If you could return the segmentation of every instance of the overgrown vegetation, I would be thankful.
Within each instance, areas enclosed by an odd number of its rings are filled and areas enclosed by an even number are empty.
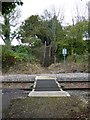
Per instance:
[[[86,71],[86,69],[88,65],[88,60],[89,52],[88,54],[89,45],[87,40],[83,40],[83,38],[87,38],[88,32],[88,27],[89,21],[83,16],[77,16],[79,15],[78,12],[76,17],[72,19],[72,25],[64,26],[63,27],[62,23],[64,19],[62,13],[58,12],[59,14],[53,9],[53,12],[46,10],[45,10],[43,15],[41,16],[37,15],[33,15],[28,18],[23,22],[19,28],[12,33],[11,32],[11,23],[15,23],[17,24],[13,18],[14,21],[12,22],[11,21],[13,17],[17,12],[17,16],[19,16],[17,6],[15,3],[3,3],[3,6],[7,6],[3,13],[4,22],[2,26],[2,30],[0,30],[1,36],[4,42],[5,42],[5,46],[2,46],[2,64],[3,68],[8,68],[19,63],[30,63],[30,64],[34,63],[43,65],[44,67],[48,67],[52,64],[57,65],[55,64],[61,63],[62,65],[63,61],[62,49],[65,48],[67,49],[66,62],[66,64],[72,64],[71,66],[77,66],[82,67],[83,64],[83,72]],[[15,36],[18,41],[21,40],[22,43],[28,43],[28,46],[21,46],[23,45],[13,47],[11,46],[11,42]],[[17,1],[21,3],[17,3],[18,5],[22,5],[23,4],[20,0]],[[69,65],[65,66],[67,67]]]
[[[32,53],[31,48],[27,46],[19,46],[15,48],[14,46],[15,49],[14,50],[10,47],[6,46],[2,46],[2,67],[9,67],[16,64],[16,63],[21,62],[30,62],[30,63],[34,62],[35,58],[34,54],[33,56]]]
[[[88,54],[84,55],[67,55],[66,58],[66,64],[64,65],[63,55],[61,53],[58,57],[57,55],[57,62],[55,65],[52,61],[53,61],[53,56],[51,56],[51,63],[53,63],[46,68],[43,67],[44,57],[43,58],[44,49],[44,45],[41,45],[41,48],[40,46],[36,47],[24,46],[13,46],[12,48],[7,46],[2,46],[2,52],[1,50],[2,56],[2,68],[3,66],[2,72],[5,73],[13,74],[18,73],[32,74],[51,73],[60,73],[65,72],[63,73],[67,72],[65,73],[72,72],[88,72]]]

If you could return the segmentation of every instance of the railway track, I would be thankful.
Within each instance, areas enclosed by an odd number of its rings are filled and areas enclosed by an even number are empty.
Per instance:
[[[71,88],[71,90],[78,89],[83,89],[81,90],[85,89],[88,90],[89,89],[90,91],[90,81],[87,81],[83,80],[85,81],[78,80],[72,81],[70,80],[66,81],[68,80],[64,81],[66,80],[62,81],[64,80],[58,80],[58,82],[62,88],[62,89],[66,90],[70,90]],[[16,88],[25,89],[29,89],[33,87],[34,81],[34,80],[30,81],[2,81],[2,83],[0,83],[1,88]]]
[[[90,89],[90,81],[86,80],[75,80],[77,79],[73,80],[62,80],[58,79],[58,83],[59,83],[63,90],[68,92],[72,95],[77,95],[84,96],[90,98],[90,93],[89,95]],[[23,94],[27,94],[33,89],[34,81],[36,80],[32,79],[34,80],[24,81],[2,81],[2,83],[1,82],[0,84],[3,84],[1,85],[1,89],[17,89],[23,91],[21,90],[25,91],[21,93]]]
[[[23,81],[16,81],[18,82],[14,81],[4,81],[0,84],[2,84],[1,91],[2,89],[2,101],[3,99],[2,105],[3,109],[7,109],[5,108],[8,107],[10,100],[11,99],[15,99],[21,97],[21,98],[23,97],[27,97],[30,92],[31,91],[32,91],[34,83],[34,81],[25,81],[27,82]],[[68,92],[71,96],[78,96],[82,98],[80,99],[84,99],[86,101],[90,101],[90,82],[88,81],[58,81],[58,82],[61,86],[63,90]]]
[[[68,92],[72,95],[78,95],[88,97],[90,98],[90,93],[89,95],[90,89],[90,81],[88,79],[88,74],[86,73],[66,73],[68,74],[63,74],[49,75],[52,76],[56,76],[57,78],[58,83],[59,83],[63,90]],[[14,89],[16,89],[22,91],[22,95],[25,94],[27,95],[32,89],[35,81],[35,76],[37,75],[7,75],[3,76],[0,76],[1,77],[0,82],[0,88],[4,90],[5,89],[12,89],[12,93]],[[14,91],[14,94],[16,94],[19,92],[15,93]],[[8,92],[7,92],[8,94],[10,93]],[[21,94],[20,92],[19,94]]]

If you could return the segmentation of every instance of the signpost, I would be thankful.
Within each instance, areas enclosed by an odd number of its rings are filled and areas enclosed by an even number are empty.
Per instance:
[[[66,62],[65,57],[67,53],[67,49],[65,48],[63,48],[62,53],[64,57],[64,66]]]

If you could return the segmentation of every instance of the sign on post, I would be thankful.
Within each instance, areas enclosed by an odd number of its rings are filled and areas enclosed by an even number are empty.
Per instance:
[[[65,48],[63,48],[62,53],[64,57],[67,53],[67,49]]]
[[[65,62],[65,57],[67,53],[67,49],[65,48],[63,48],[62,53],[64,57],[64,65],[66,61]]]

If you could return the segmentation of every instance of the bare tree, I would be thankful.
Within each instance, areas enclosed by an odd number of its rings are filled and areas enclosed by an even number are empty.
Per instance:
[[[61,10],[61,8],[58,9],[58,10],[54,7],[56,6],[52,6],[50,10],[45,9],[43,13],[43,15],[41,15],[41,18],[44,20],[51,20],[55,15],[61,24],[64,19],[64,15],[63,11],[65,10]]]
[[[78,4],[78,6],[76,3],[75,7],[76,11],[75,22],[77,23],[81,21],[87,20],[88,18],[88,13],[87,15],[88,10],[87,7],[88,9],[87,4],[86,2],[86,5],[82,5]]]

